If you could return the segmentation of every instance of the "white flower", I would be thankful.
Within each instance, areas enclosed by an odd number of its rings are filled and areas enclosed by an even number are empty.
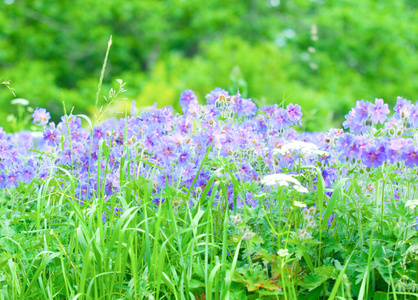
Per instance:
[[[285,257],[289,255],[289,253],[288,249],[279,249],[277,253],[280,257]]]
[[[235,215],[237,216],[230,216],[232,225],[235,226],[237,226],[243,222],[240,216],[240,214]]]
[[[308,193],[309,191],[304,186],[300,185],[295,185],[293,188],[297,191],[301,193]]]
[[[36,139],[37,138],[43,138],[43,132],[31,132],[32,137]]]
[[[246,232],[245,232],[242,238],[244,240],[249,240],[255,236],[256,234],[252,232],[248,231]]]
[[[25,106],[29,105],[29,101],[25,99],[21,98],[17,98],[13,100],[12,99],[11,104],[14,105],[19,104]]]
[[[309,191],[303,186],[302,186],[300,182],[292,176],[284,174],[273,174],[269,175],[266,175],[262,178],[260,182],[266,186],[277,186],[275,185],[289,187],[291,182],[294,189],[299,192],[302,193],[306,193]]]
[[[254,197],[258,199],[266,197],[267,194],[266,193],[262,193],[260,194],[255,194]]]
[[[292,177],[292,176],[284,174],[273,174],[269,175],[266,175],[262,178],[260,182],[263,184],[267,186],[273,186],[277,185],[282,186],[289,186],[289,183],[292,183],[296,185],[301,185],[299,181]]]
[[[418,200],[414,199],[416,200],[408,200],[405,202],[405,206],[410,208],[413,209],[418,206]]]
[[[284,145],[279,149],[277,149],[273,150],[273,154],[277,154],[278,153],[284,155],[289,154],[294,152],[298,153],[302,155],[318,155],[322,156],[329,155],[329,153],[325,151],[319,150],[318,146],[314,145],[316,144],[295,140],[297,141],[292,141]]]
[[[304,208],[307,207],[306,204],[302,203],[298,201],[294,201],[293,205],[300,208]]]
[[[315,152],[314,151],[315,155],[322,156],[329,156],[329,152],[321,150],[319,150]]]

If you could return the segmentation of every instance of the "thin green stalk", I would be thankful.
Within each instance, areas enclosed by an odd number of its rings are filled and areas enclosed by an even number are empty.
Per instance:
[[[102,66],[100,77],[96,94],[95,108],[96,106],[96,109],[99,101],[99,97],[103,81],[105,71],[107,63],[109,53],[111,45],[112,45],[112,36],[110,36],[110,39],[109,39],[107,48],[103,65]]]

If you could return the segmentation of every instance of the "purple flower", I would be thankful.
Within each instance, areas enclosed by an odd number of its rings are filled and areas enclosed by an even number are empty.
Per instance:
[[[287,105],[286,110],[290,118],[290,121],[296,124],[300,125],[302,121],[301,116],[302,118],[303,113],[301,111],[301,107],[298,105],[297,104],[295,105],[291,103],[292,104]]]
[[[365,136],[356,136],[353,143],[351,145],[347,150],[349,157],[356,158],[356,157],[361,155],[365,148],[367,147],[369,142]]]
[[[71,149],[65,149],[61,154],[59,159],[62,164],[67,165],[71,165],[72,161]]]
[[[162,198],[158,197],[159,198],[155,198],[151,201],[155,204],[157,205],[155,206],[158,206],[163,203],[164,203],[165,199],[166,198]]]
[[[181,176],[184,181],[188,181],[193,179],[196,175],[197,170],[193,164],[189,163],[188,163],[184,165],[182,169]]]
[[[108,174],[106,175],[105,192],[108,195],[112,195],[114,192],[119,190],[120,188],[120,183],[119,178],[116,174]]]
[[[188,89],[188,90],[183,91],[180,96],[179,102],[183,109],[183,112],[187,112],[189,105],[193,102],[197,102],[197,98],[193,90]]]
[[[54,128],[47,127],[49,128],[45,128],[43,132],[43,137],[46,142],[47,145],[50,146],[54,146],[58,144],[60,140],[60,133]]]
[[[409,111],[409,121],[410,125],[414,128],[418,128],[418,106],[416,105],[411,105]]]
[[[185,165],[186,164],[190,161],[191,161],[191,154],[189,150],[187,149],[181,152],[178,159],[178,165],[181,166]]]
[[[231,97],[231,99],[229,103],[228,108],[234,112],[235,113],[242,114],[242,109],[243,101],[240,93],[238,91],[237,94],[235,96]]]
[[[397,130],[401,128],[402,121],[401,120],[396,118],[397,117],[393,115],[387,119],[384,125],[385,130],[390,133],[393,134],[397,132]]]
[[[74,142],[73,142],[71,146],[72,146],[72,150],[74,155],[78,157],[80,157],[84,154],[85,148],[83,144],[82,143]]]
[[[385,154],[383,146],[379,147],[379,148],[373,145],[370,145],[364,150],[362,154],[363,164],[367,167],[372,167],[376,168],[382,165],[384,162],[386,158],[386,154]]]
[[[369,109],[370,103],[363,100],[356,102],[355,115],[355,121],[358,123],[362,123],[368,119],[369,113]]]
[[[0,140],[0,160],[3,159],[8,159],[11,154],[13,147],[13,145],[9,142],[5,140]]]
[[[388,108],[388,104],[384,104],[384,103],[383,99],[380,99],[376,98],[375,100],[375,104],[370,103],[369,106],[369,114],[371,115],[371,119],[374,124],[376,124],[379,122],[383,124],[387,117],[386,115],[390,113],[389,109]]]
[[[171,122],[170,122],[168,117],[163,113],[163,111],[158,109],[154,109],[148,116],[148,121],[152,124],[159,126],[163,125],[161,126],[171,125]]]
[[[228,92],[225,90],[221,88],[218,87],[216,88],[208,94],[206,96],[207,104],[215,104],[215,103],[221,95],[224,95],[225,97],[229,96]]]
[[[77,129],[81,127],[81,119],[71,114],[70,115],[66,115],[61,117],[61,121],[59,125],[61,129],[65,132],[67,132],[67,122],[69,127],[71,131],[72,130]]]
[[[335,150],[339,152],[347,150],[347,148],[351,146],[354,140],[355,136],[353,134],[347,133],[345,133],[339,137],[336,142]]]
[[[20,179],[26,184],[31,182],[35,175],[35,172],[33,167],[29,166],[25,166],[21,169],[20,173],[21,173]]]
[[[37,107],[32,115],[34,124],[42,126],[46,126],[50,118],[50,113],[46,111],[46,109]]]
[[[350,132],[357,133],[355,134],[360,134],[361,132],[362,126],[356,122],[356,111],[353,107],[347,115],[345,115],[346,121],[345,120],[342,124],[344,128],[345,129],[350,128]]]
[[[131,103],[130,110],[130,114],[131,116],[135,116],[137,115],[136,102],[134,99]]]
[[[280,129],[287,128],[290,124],[289,119],[291,118],[290,117],[287,111],[282,108],[278,108],[275,112],[271,119],[273,125],[275,129]]]
[[[349,133],[345,133],[337,139],[335,149],[338,153],[339,155],[339,159],[342,163],[346,157],[349,157],[349,152],[347,151],[351,148],[348,148],[353,144],[355,136],[354,135]]]
[[[1,189],[5,188],[7,175],[2,171],[1,173],[0,171],[0,189]]]
[[[272,114],[273,115],[278,109],[278,104],[273,104],[275,105],[267,106],[266,106],[262,108],[260,108],[260,111],[262,111],[266,112],[266,116],[268,120]]]
[[[86,200],[91,197],[90,196],[91,188],[88,187],[87,183],[80,183],[76,188],[76,196],[81,200]]]
[[[396,138],[398,139],[390,139],[390,140],[386,148],[386,154],[388,159],[391,164],[393,164],[400,160],[403,148],[405,147],[405,140],[400,138]]]
[[[411,105],[411,101],[404,99],[401,97],[397,97],[397,103],[394,108],[395,112],[395,114],[394,114],[396,118],[401,119],[408,117],[408,115],[409,109]]]
[[[179,129],[181,133],[185,134],[189,134],[191,133],[193,129],[193,125],[192,120],[188,117],[183,117],[185,118],[181,118],[178,122],[177,128]]]
[[[7,135],[5,131],[4,132],[3,127],[0,127],[0,140],[5,139]]]
[[[102,215],[102,221],[105,225],[106,221],[106,217],[107,213],[105,212],[103,212]]]
[[[166,188],[167,186],[171,186],[171,185],[173,181],[173,175],[165,173],[164,174],[160,174],[156,176],[156,181],[159,187],[162,188]]]
[[[335,218],[336,214],[331,214],[327,222],[327,226],[330,227],[332,224]]]
[[[99,125],[100,126],[95,126],[93,129],[93,140],[94,142],[98,142],[102,139],[106,137],[106,134],[105,130],[103,126]]]
[[[222,144],[225,142],[226,138],[224,133],[219,128],[215,127],[209,127],[204,133],[204,140],[206,141],[206,145],[204,146],[209,146],[212,142],[213,140],[213,147],[217,149],[221,149],[222,148]]]
[[[170,164],[173,161],[177,159],[177,155],[175,152],[176,148],[175,145],[174,145],[170,143],[162,143],[159,145],[159,149],[156,150],[156,155],[163,160],[163,162]]]
[[[10,171],[6,176],[5,185],[6,188],[18,187],[19,185],[18,180],[20,180],[19,175],[19,173],[14,171]]]
[[[246,204],[251,206],[253,208],[257,207],[258,203],[258,200],[254,197],[254,193],[250,192],[246,192],[245,198],[245,202]]]
[[[255,115],[257,111],[257,107],[255,103],[250,99],[243,99],[242,109],[242,113],[247,117],[251,117]]]
[[[402,160],[404,161],[405,165],[411,168],[412,168],[416,165],[418,165],[418,152],[415,148],[414,145],[409,145],[404,151],[401,156]]]
[[[241,167],[241,168],[244,173],[244,174],[248,175],[252,175],[250,173],[252,172],[253,168],[251,165],[252,164],[247,163],[243,163]]]

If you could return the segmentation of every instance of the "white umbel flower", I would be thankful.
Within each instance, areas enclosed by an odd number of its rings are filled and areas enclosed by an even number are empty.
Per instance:
[[[300,208],[304,208],[308,206],[307,205],[298,201],[294,201],[293,205]]]
[[[305,186],[299,185],[294,185],[293,188],[300,193],[308,193],[308,192],[307,188],[303,187]]]
[[[262,178],[260,182],[263,184],[267,186],[273,186],[277,185],[282,186],[289,186],[289,183],[292,183],[296,185],[301,185],[299,181],[291,176],[290,175],[282,174],[270,174],[272,175],[267,175]]]
[[[288,249],[279,249],[277,253],[279,255],[277,256],[284,257],[285,257],[289,255],[289,253]]]
[[[25,106],[29,105],[29,101],[25,99],[21,98],[15,98],[17,99],[13,99],[11,102],[12,105],[16,105],[19,104]]]
[[[410,208],[413,209],[418,206],[418,200],[414,199],[416,200],[408,200],[405,202],[405,206]]]
[[[277,149],[273,150],[273,154],[277,154],[278,153],[284,155],[292,153],[297,153],[305,156],[308,155],[321,155],[319,156],[329,155],[329,153],[325,151],[319,150],[318,146],[314,145],[316,144],[300,141],[292,141],[284,145],[279,149]]]
[[[307,193],[308,191],[298,180],[293,177],[289,175],[283,174],[272,174],[270,175],[265,175],[260,181],[263,185],[271,187],[276,186],[282,186],[289,187],[291,184],[294,189],[300,193]]]

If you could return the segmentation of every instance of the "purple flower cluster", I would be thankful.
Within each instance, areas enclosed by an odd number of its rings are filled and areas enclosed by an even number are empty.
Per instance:
[[[324,133],[298,133],[293,127],[302,125],[302,114],[300,106],[294,103],[281,108],[276,104],[258,109],[252,100],[242,98],[240,94],[231,95],[220,87],[206,95],[207,105],[200,104],[193,90],[185,90],[180,96],[183,115],[175,114],[171,107],[157,108],[153,106],[138,112],[132,107],[133,116],[119,119],[110,118],[90,130],[82,128],[81,118],[73,115],[63,116],[58,124],[49,123],[49,114],[43,109],[37,109],[33,115],[35,123],[45,127],[41,134],[26,132],[8,135],[0,129],[0,188],[14,188],[32,181],[42,184],[48,178],[52,178],[64,188],[69,188],[67,176],[62,176],[64,171],[76,180],[75,195],[82,204],[93,197],[106,200],[117,195],[129,180],[145,179],[152,192],[155,203],[163,203],[167,189],[175,186],[181,198],[181,191],[191,191],[192,199],[199,197],[212,176],[216,176],[215,181],[225,181],[226,193],[231,209],[235,200],[238,205],[248,204],[255,207],[258,202],[256,195],[269,190],[259,182],[263,176],[285,172],[302,178],[309,175],[311,165],[320,167],[327,188],[331,187],[341,174],[346,175],[349,168],[356,167],[377,168],[385,164],[391,165],[400,164],[413,169],[418,163],[418,150],[412,137],[418,121],[417,106],[399,97],[393,116],[387,117],[390,111],[382,99],[376,99],[374,104],[362,100],[349,112],[343,125],[351,130],[332,129]],[[244,189],[235,192],[232,183],[236,179]],[[343,165],[338,171],[337,164]],[[201,167],[206,156],[206,163]]]
[[[253,100],[242,98],[240,94],[230,95],[223,89],[217,88],[207,95],[207,105],[200,105],[194,91],[186,90],[179,96],[184,115],[175,115],[171,106],[158,109],[154,106],[146,109],[137,116],[120,119],[111,118],[94,127],[91,132],[83,128],[79,117],[73,115],[63,116],[57,126],[53,123],[48,124],[49,114],[46,110],[37,108],[33,115],[35,123],[45,127],[41,135],[35,136],[26,132],[19,133],[16,139],[2,131],[0,137],[0,162],[2,170],[0,178],[0,188],[10,188],[36,180],[40,185],[47,176],[53,176],[63,187],[68,186],[62,176],[57,175],[65,169],[77,180],[75,192],[76,197],[82,202],[94,197],[102,197],[106,199],[119,191],[121,187],[120,171],[123,167],[129,178],[141,177],[150,179],[153,171],[152,190],[156,198],[161,198],[165,187],[174,186],[193,190],[193,195],[197,195],[203,190],[214,171],[206,166],[198,172],[203,159],[210,147],[209,162],[221,159],[235,166],[231,173],[241,182],[257,182],[265,172],[256,167],[256,163],[264,164],[273,171],[280,171],[279,167],[275,166],[272,150],[277,146],[283,144],[286,138],[295,138],[296,132],[290,126],[301,125],[301,107],[290,103],[285,109],[274,105],[258,112]],[[248,190],[237,196],[239,204],[246,203],[255,205],[254,191]],[[232,184],[228,184],[227,195],[232,206],[234,195]],[[121,164],[122,159],[129,159],[129,164]],[[28,151],[33,148],[43,153]]]
[[[47,109],[41,108],[36,108],[32,116],[33,118],[33,123],[42,126],[46,126],[48,122],[50,119],[50,113],[45,110]]]
[[[397,164],[403,164],[408,167],[412,168],[418,165],[418,149],[413,137],[418,124],[418,111],[417,104],[411,104],[411,102],[398,96],[397,103],[394,108],[394,114],[388,118],[387,116],[390,112],[388,105],[384,103],[382,99],[376,99],[374,104],[363,101],[357,101],[356,108],[353,108],[346,116],[346,120],[343,124],[344,128],[349,128],[351,133],[345,133],[335,141],[335,149],[340,161],[357,160],[360,158],[364,166],[377,168],[385,163],[390,165]],[[379,129],[370,125],[379,123],[383,124],[383,128]]]
[[[378,124],[379,122],[383,124],[386,120],[387,116],[390,112],[387,104],[384,103],[383,99],[375,98],[375,104],[362,100],[356,102],[356,107],[351,109],[349,113],[345,116],[346,120],[343,124],[343,128],[350,128],[350,131],[357,134],[367,132],[370,128],[372,124]]]

